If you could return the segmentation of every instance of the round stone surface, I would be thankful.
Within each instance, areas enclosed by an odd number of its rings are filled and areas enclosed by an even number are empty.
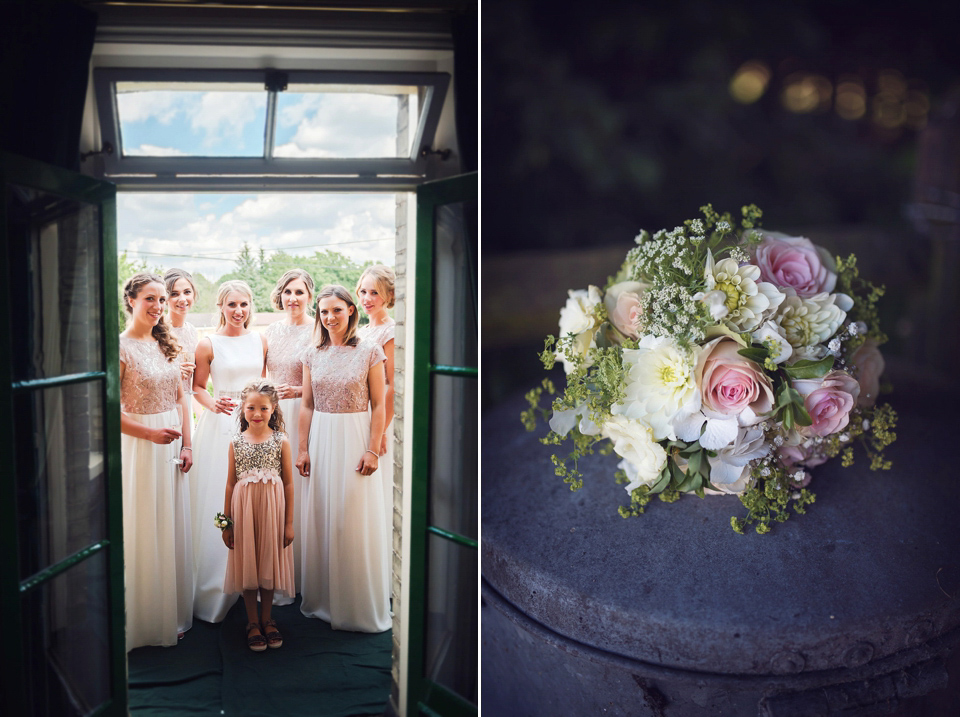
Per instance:
[[[584,488],[574,493],[554,473],[549,455],[558,448],[538,442],[548,429],[542,423],[534,433],[525,432],[518,417],[526,405],[521,395],[483,415],[481,560],[484,580],[527,616],[567,638],[623,656],[669,667],[732,674],[787,674],[859,666],[922,644],[960,625],[960,469],[958,463],[960,395],[899,379],[889,401],[899,413],[898,440],[888,451],[893,470],[871,472],[867,457],[858,449],[855,466],[843,469],[839,457],[812,470],[816,502],[805,515],[793,515],[766,535],[738,534],[730,528],[730,517],[747,514],[736,496],[684,496],[672,505],[653,500],[641,517],[621,519],[616,507],[630,503],[625,489],[613,481],[618,457],[593,455],[581,461]]]

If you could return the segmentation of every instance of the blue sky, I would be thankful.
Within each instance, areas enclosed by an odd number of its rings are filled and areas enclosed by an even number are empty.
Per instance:
[[[272,252],[282,249],[294,255],[312,255],[316,250],[333,249],[355,260],[394,263],[396,200],[394,194],[252,194],[120,193],[117,203],[118,247],[132,258],[147,260],[148,266],[181,267],[213,280],[232,270],[242,244]],[[245,91],[193,91],[161,89],[117,93],[124,153],[157,156],[262,156],[267,93],[252,87]],[[278,94],[276,155],[290,157],[371,157],[396,156],[397,99],[396,95],[352,92],[312,93],[287,92]]]
[[[211,91],[151,90],[117,93],[123,153],[127,155],[172,156],[263,156],[267,93],[262,91]],[[398,102],[396,95],[354,92],[299,93],[283,92],[278,95],[275,157],[350,157],[369,158],[397,156],[396,137]]]

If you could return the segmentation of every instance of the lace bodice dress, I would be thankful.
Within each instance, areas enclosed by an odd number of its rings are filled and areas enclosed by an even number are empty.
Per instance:
[[[185,477],[173,461],[180,454],[180,441],[161,444],[125,433],[121,437],[126,623],[126,646],[128,650],[145,645],[177,645],[178,635],[191,627],[194,584],[189,495]],[[154,430],[176,426],[178,416],[174,411],[180,375],[179,360],[168,361],[154,338],[138,339],[120,336],[119,356],[125,367],[121,387],[121,408],[130,420]]]
[[[288,324],[281,321],[271,324],[264,333],[268,343],[268,351],[266,357],[268,377],[277,384],[299,385],[302,383],[302,354],[308,348],[312,332],[312,324],[306,324],[301,326]]]
[[[171,326],[171,330],[181,347],[181,351],[191,352],[195,352],[197,344],[199,343],[199,334],[197,328],[190,323],[185,321],[183,325],[179,327],[175,327]]]
[[[309,438],[310,476],[305,482],[302,514],[303,554],[301,613],[331,622],[332,628],[368,632],[380,632],[390,628],[388,568],[392,547],[384,529],[388,514],[380,470],[364,477],[356,469],[370,443],[371,419],[369,410],[368,374],[386,360],[383,350],[377,343],[361,340],[356,347],[330,346],[324,349],[309,349],[304,355],[304,366],[309,368],[314,408]]]
[[[278,321],[268,326],[264,333],[268,343],[268,348],[266,360],[268,378],[276,384],[285,384],[293,386],[302,386],[302,376],[303,370],[302,355],[309,346],[313,331],[313,322],[302,325],[292,325],[284,321]],[[293,472],[294,494],[294,504],[297,508],[294,515],[294,526],[295,538],[293,544],[295,583],[298,589],[301,583],[302,564],[300,530],[300,505],[302,497],[303,478],[297,469]],[[301,400],[300,396],[281,400],[279,405],[284,417],[287,435],[293,452],[296,453],[299,447],[299,416]],[[275,595],[275,604],[289,604],[289,600]]]
[[[394,340],[396,323],[391,317],[385,323],[375,326],[369,323],[363,326],[358,330],[358,334],[362,340],[373,341],[382,347],[391,340]]]
[[[386,360],[382,347],[376,343],[361,340],[356,347],[344,346],[329,346],[323,349],[312,349],[305,353],[303,363],[310,369],[315,411],[327,413],[345,413],[366,412],[369,400],[368,374],[371,367]]]
[[[119,356],[125,367],[123,379],[121,383],[121,409],[126,413],[138,415],[157,414],[173,409],[176,404],[177,388],[180,377],[179,358],[169,361],[162,351],[156,340],[152,338],[138,339],[121,336],[119,340]]]

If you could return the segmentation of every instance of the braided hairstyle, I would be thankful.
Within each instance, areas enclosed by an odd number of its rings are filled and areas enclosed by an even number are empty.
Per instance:
[[[136,274],[126,281],[123,288],[123,303],[125,312],[132,318],[132,306],[129,301],[136,298],[145,285],[152,283],[164,284],[163,278],[153,273],[142,272]],[[174,361],[181,349],[180,345],[173,334],[165,316],[161,315],[160,321],[152,328],[151,334],[158,343],[164,355],[168,361]]]
[[[252,394],[259,394],[267,396],[275,410],[268,422],[268,426],[275,431],[282,432],[285,426],[281,409],[279,405],[279,395],[275,384],[268,380],[260,378],[249,382],[243,389],[240,396],[241,408],[239,419],[240,431],[246,431],[249,426],[244,414],[243,407],[248,396]]]
[[[295,268],[284,273],[279,279],[270,296],[271,302],[274,307],[279,310],[284,310],[282,302],[282,294],[287,285],[293,280],[298,279],[303,281],[312,300],[315,289],[315,284],[313,278],[306,270]]]

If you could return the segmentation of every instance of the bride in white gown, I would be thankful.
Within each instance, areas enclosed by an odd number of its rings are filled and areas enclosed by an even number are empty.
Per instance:
[[[220,313],[218,331],[200,341],[197,347],[194,383],[195,399],[206,408],[198,421],[194,442],[195,449],[194,464],[190,479],[196,585],[193,610],[196,618],[209,622],[221,622],[238,598],[238,594],[228,595],[223,592],[227,552],[213,518],[223,506],[227,472],[228,448],[232,435],[239,429],[234,409],[239,403],[240,392],[248,382],[263,375],[267,341],[259,334],[249,330],[254,308],[251,289],[244,281],[225,281],[218,289],[217,303]],[[208,377],[212,377],[215,394],[211,397],[206,391]]]

